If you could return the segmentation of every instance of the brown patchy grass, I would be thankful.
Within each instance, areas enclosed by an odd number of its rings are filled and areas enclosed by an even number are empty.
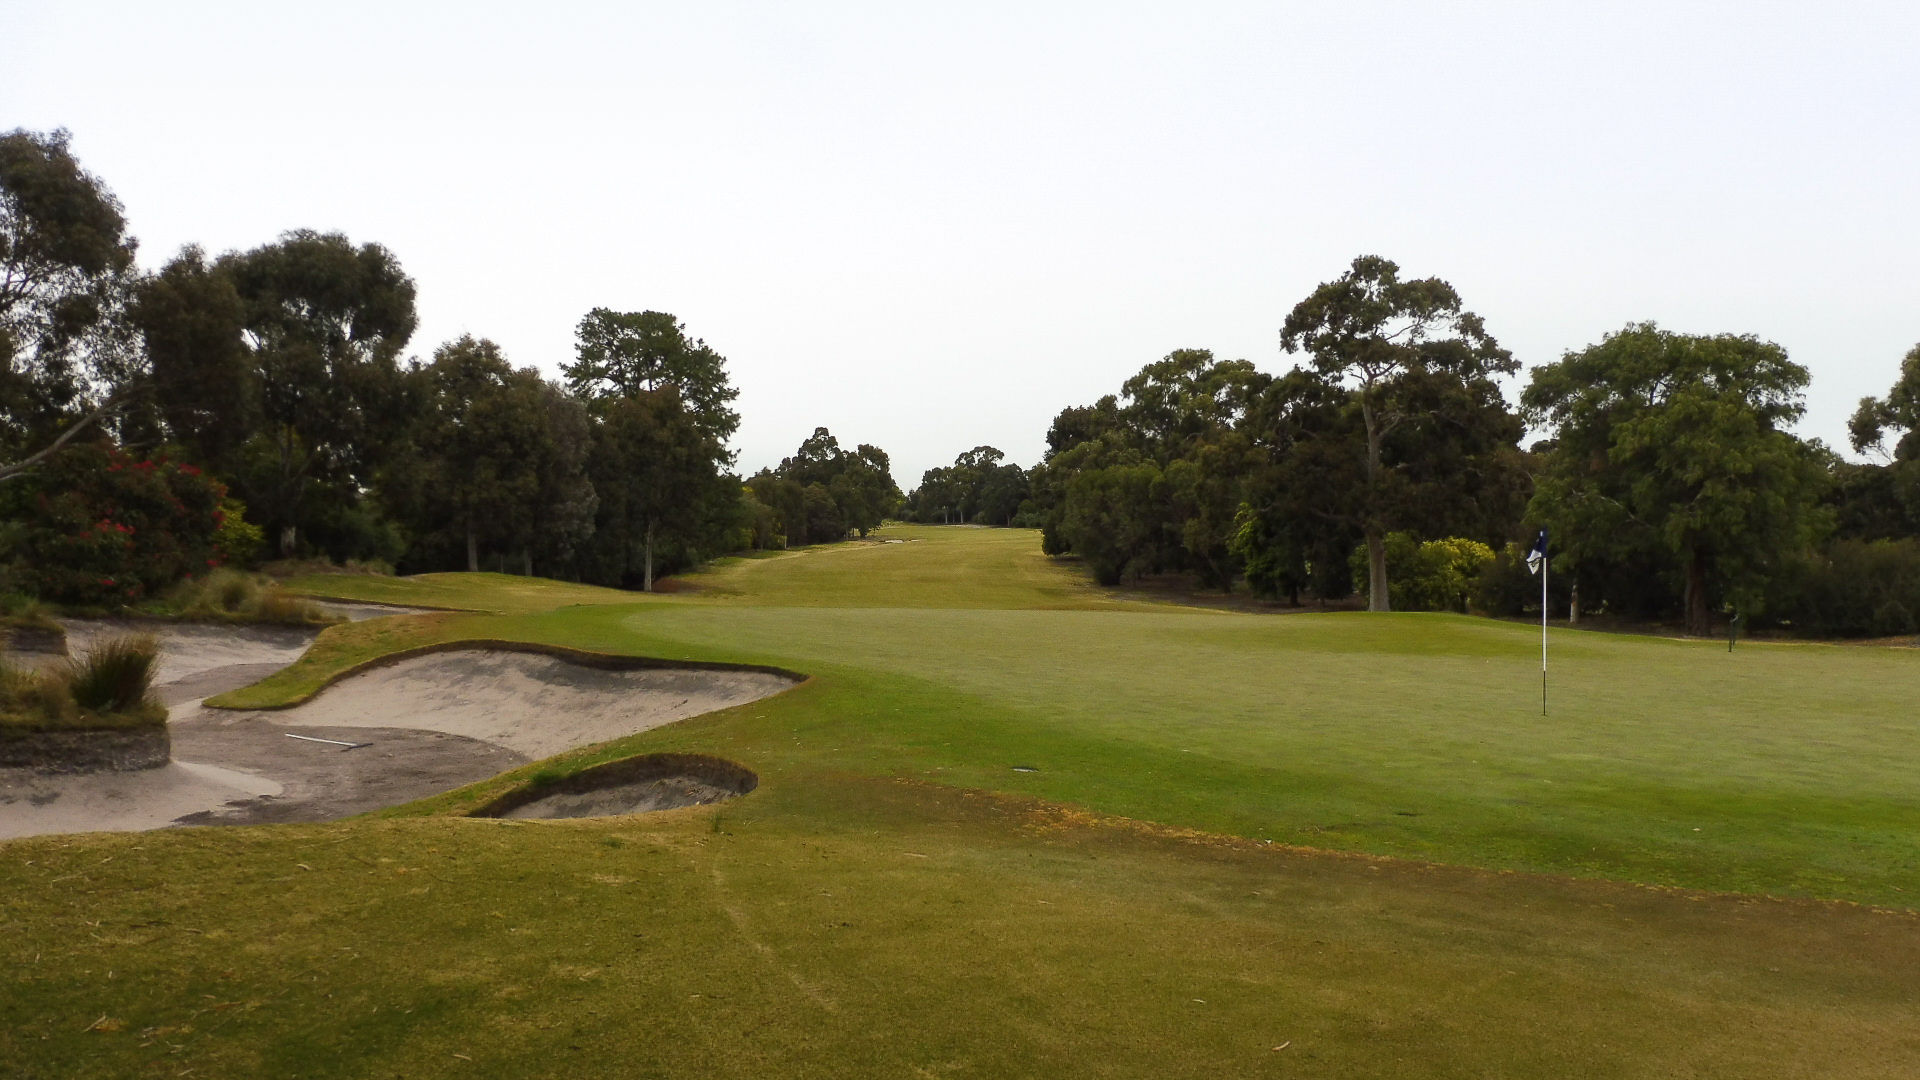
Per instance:
[[[1076,813],[1035,800],[846,776],[831,783],[776,782],[739,802],[636,818],[509,824],[452,817],[35,840],[9,845],[0,880],[7,925],[0,1055],[26,1076],[570,1076],[1552,1077],[1581,1076],[1898,1077],[1920,1073],[1920,1037],[1909,1007],[1920,991],[1920,920],[1851,905],[1704,894],[1280,849]],[[104,892],[126,898],[107,913],[92,901]]]

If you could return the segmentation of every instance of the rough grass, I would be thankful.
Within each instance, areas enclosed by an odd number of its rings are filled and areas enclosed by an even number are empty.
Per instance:
[[[10,666],[0,651],[0,725],[17,731],[98,730],[152,727],[166,723],[167,708],[151,693],[158,646],[152,635],[126,635],[97,641],[81,656],[42,670],[27,671]]]
[[[782,664],[816,676],[787,694],[532,765],[497,780],[352,823],[12,841],[0,861],[0,1056],[26,1075],[787,1076],[1886,1076],[1920,1074],[1920,922],[1909,912],[1916,875],[1912,652],[1808,646],[1725,646],[1557,632],[1559,708],[1538,717],[1535,639],[1524,628],[1447,616],[1237,616],[1109,601],[1009,531],[924,529],[921,544],[844,548],[722,565],[705,593],[515,615],[415,615],[328,630],[295,675],[248,690],[263,704],[383,650],[463,637],[507,637],[643,655]],[[758,792],[716,807],[602,821],[502,823],[455,816],[515,784],[642,750],[718,753],[761,773]],[[1300,852],[1265,838],[1418,857],[1400,860]],[[954,602],[971,574],[991,602],[974,611]]]
[[[299,626],[321,626],[343,621],[299,597],[286,592],[268,577],[229,569],[220,569],[198,579],[182,582],[154,609],[155,613],[186,619]]]
[[[849,778],[835,785],[779,783],[735,804],[632,818],[529,824],[441,818],[12,842],[0,867],[1,1057],[23,1076],[406,1077],[1356,1077],[1901,1077],[1920,1069],[1911,1005],[1920,988],[1917,920],[1856,909],[1432,868],[1175,837],[940,786]]]

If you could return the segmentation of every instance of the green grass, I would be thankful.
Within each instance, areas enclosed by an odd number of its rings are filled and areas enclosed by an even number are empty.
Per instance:
[[[402,578],[359,574],[318,574],[290,577],[281,584],[290,593],[310,597],[451,610],[478,611],[509,614],[544,611],[565,605],[633,602],[636,594],[615,589],[497,573],[434,573]]]
[[[875,531],[868,540],[820,546],[753,559],[724,560],[711,570],[684,578],[686,582],[737,602],[756,606],[945,608],[956,609],[1068,608],[1110,610],[1153,610],[1149,605],[1112,599],[1109,593],[1040,553],[1038,531],[894,525]]]
[[[340,667],[407,645],[467,637],[524,638],[598,651],[771,664],[821,675],[825,696],[815,711],[789,703],[762,727],[743,717],[733,725],[752,749],[814,768],[875,776],[909,775],[1075,803],[1105,812],[1232,835],[1478,866],[1909,906],[1920,893],[1919,657],[1912,650],[1755,642],[1740,646],[1555,629],[1552,709],[1539,715],[1538,631],[1523,625],[1441,614],[1246,615],[1113,601],[1038,551],[1032,532],[923,528],[882,531],[917,543],[831,547],[781,558],[740,561],[698,579],[711,594],[659,596],[642,604],[569,608],[506,619],[419,617],[329,630],[302,665],[215,703],[254,706],[302,698]],[[968,580],[980,582],[988,607],[954,608]],[[795,716],[814,734],[789,747],[784,725]],[[812,595],[863,606],[805,606]]]
[[[494,575],[388,579],[363,598],[519,613],[406,616],[329,629],[299,666],[237,695],[244,705],[295,701],[336,672],[394,649],[461,638],[508,638],[662,657],[778,664],[816,677],[781,696],[542,762],[472,788],[336,825],[47,838],[1,846],[0,1056],[31,1075],[360,1076],[1908,1076],[1920,1071],[1920,918],[1904,912],[1920,889],[1920,788],[1914,748],[1918,656],[1904,650],[1772,644],[1725,645],[1556,631],[1553,713],[1538,715],[1537,638],[1526,627],[1443,615],[1239,615],[1113,600],[1015,530],[887,529],[908,544],[847,545],[724,563],[693,579],[700,591],[572,607],[573,587]],[[516,783],[645,750],[719,753],[761,773],[761,790],[721,807],[596,822],[499,824],[456,816]],[[1402,857],[1314,855],[1287,844]],[[360,590],[361,577],[303,587]]]

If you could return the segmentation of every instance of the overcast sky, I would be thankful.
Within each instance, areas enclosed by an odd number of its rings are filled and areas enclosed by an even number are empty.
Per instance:
[[[589,307],[670,310],[729,359],[744,419],[736,444],[745,471],[779,461],[816,425],[890,451],[901,484],[983,442],[1030,465],[1057,410],[1093,400],[1171,349],[1196,346],[1284,371],[1276,332],[1290,306],[1361,253],[1385,254],[1412,275],[1446,277],[1524,364],[1544,363],[1637,319],[1688,332],[1745,332],[1779,342],[1814,374],[1803,432],[1843,446],[1845,419],[1861,394],[1883,394],[1920,333],[1920,4],[1051,4],[555,3],[103,4],[0,0],[0,128],[71,129],[77,154],[121,196],[150,269],[190,241],[215,251],[256,246],[293,227],[334,230],[391,247],[420,285],[417,354],[463,332],[496,339],[515,362],[555,372]]]

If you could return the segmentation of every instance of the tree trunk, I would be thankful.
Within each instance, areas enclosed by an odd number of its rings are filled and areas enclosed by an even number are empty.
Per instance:
[[[1580,612],[1579,599],[1579,587],[1577,582],[1572,586],[1568,624],[1577,624]]]
[[[1389,593],[1384,539],[1376,529],[1369,529],[1366,538],[1369,562],[1369,612],[1390,612]]]
[[[476,529],[470,519],[466,530],[467,570],[471,573],[477,573],[480,568],[478,560],[477,537]]]
[[[649,518],[646,526],[644,545],[644,591],[653,592],[653,548],[655,525],[653,519]]]
[[[1369,559],[1369,612],[1386,612],[1391,610],[1383,535],[1379,524],[1370,522],[1365,530]],[[1378,510],[1373,501],[1377,499],[1382,437],[1370,404],[1363,390],[1361,403],[1367,438],[1367,458],[1368,510],[1370,514]]]
[[[524,576],[533,577],[533,564],[530,547],[528,547],[523,550],[523,566]]]
[[[1706,578],[1707,564],[1703,553],[1697,549],[1692,553],[1688,566],[1685,599],[1686,632],[1693,636],[1712,636],[1711,617],[1707,600]]]
[[[292,559],[297,555],[297,527],[290,524],[282,527],[280,534],[280,550],[283,558]]]

